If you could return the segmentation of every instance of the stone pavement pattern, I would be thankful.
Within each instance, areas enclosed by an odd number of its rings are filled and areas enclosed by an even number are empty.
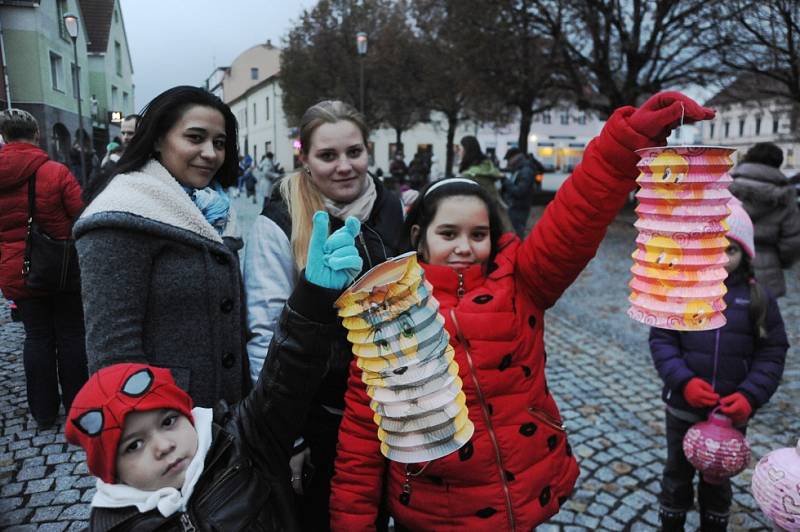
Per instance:
[[[665,455],[660,382],[651,364],[646,342],[647,329],[625,317],[629,260],[635,233],[628,223],[614,222],[595,259],[547,316],[548,380],[551,389],[557,397],[573,447],[581,465],[581,475],[574,495],[551,521],[539,530],[654,530],[657,526],[657,502],[658,484]],[[83,452],[65,443],[63,435],[63,415],[53,429],[39,431],[27,413],[22,355],[23,330],[20,324],[11,322],[4,304],[0,312],[0,529],[14,531],[53,530],[80,530],[86,527],[94,481],[87,473]],[[795,347],[790,351],[784,382],[771,403],[757,414],[748,431],[754,458],[752,463],[774,448],[793,445],[800,434],[800,408],[797,403],[800,387],[800,364]],[[735,479],[734,502],[731,530],[769,530],[768,524],[748,493],[752,467]],[[790,296],[780,301],[793,346],[800,342],[800,267],[790,272]],[[239,200],[241,226],[248,228],[258,209]],[[697,527],[697,514],[690,514],[689,527]]]

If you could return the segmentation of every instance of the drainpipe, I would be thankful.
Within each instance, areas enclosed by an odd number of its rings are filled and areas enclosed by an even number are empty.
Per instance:
[[[2,28],[2,22],[0,22],[0,50],[1,54],[0,59],[2,61],[3,71],[5,90],[5,95],[7,103],[7,108],[11,109],[12,105],[11,100],[10,87],[8,73],[8,68],[5,51],[4,36]]]

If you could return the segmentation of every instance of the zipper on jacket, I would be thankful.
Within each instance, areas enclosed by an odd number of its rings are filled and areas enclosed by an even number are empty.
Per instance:
[[[180,522],[182,527],[183,532],[196,532],[196,528],[189,517],[188,513],[182,513],[180,518]]]
[[[366,243],[363,233],[363,231],[360,231],[358,235],[359,242],[360,242],[364,250],[367,260],[369,268],[373,268],[373,263],[368,249]]]
[[[198,501],[198,505],[206,501],[211,494],[224,483],[235,475],[241,468],[241,464],[238,463],[224,471],[222,475],[210,486],[206,490],[202,497]]]
[[[533,407],[529,407],[528,412],[533,416],[550,427],[561,432],[566,432],[566,428],[563,423],[554,418],[544,411]]]
[[[515,529],[515,521],[513,513],[513,507],[500,451],[497,439],[480,385],[477,378],[469,347],[469,343],[462,333],[455,314],[455,310],[451,308],[450,314],[456,329],[456,336],[464,347],[466,357],[470,371],[470,375],[475,386],[483,418],[492,443],[495,454],[496,463],[499,471],[499,475],[505,498],[506,508],[509,525],[509,531],[513,532]],[[463,292],[463,277],[459,272],[459,290]]]
[[[459,300],[465,295],[465,289],[464,284],[463,273],[459,271],[458,273],[457,271],[458,279],[458,286],[457,291],[456,293]]]

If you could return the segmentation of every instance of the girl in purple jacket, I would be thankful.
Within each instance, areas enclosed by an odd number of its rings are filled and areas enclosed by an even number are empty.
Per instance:
[[[693,424],[706,419],[711,409],[719,405],[720,412],[731,418],[735,426],[744,434],[748,420],[757,409],[769,401],[780,381],[789,344],[776,300],[756,282],[752,262],[755,253],[752,221],[736,199],[730,203],[728,256],[725,303],[726,326],[716,330],[684,332],[651,328],[649,340],[652,358],[664,385],[662,396],[666,404],[667,461],[662,478],[660,517],[663,531],[682,531],[687,512],[694,504],[693,481],[695,470],[685,457],[682,447],[683,436]],[[701,531],[726,531],[732,496],[730,481],[715,485],[705,482],[701,474],[698,489],[698,500],[701,517]]]

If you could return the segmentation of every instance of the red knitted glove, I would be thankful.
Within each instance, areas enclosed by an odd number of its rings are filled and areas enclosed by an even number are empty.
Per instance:
[[[752,413],[752,407],[747,398],[741,392],[736,392],[720,399],[720,411],[731,419],[735,425],[740,425],[748,420]]]
[[[715,393],[711,385],[702,379],[696,377],[689,380],[683,391],[683,395],[689,405],[695,408],[699,408],[708,407],[716,405],[719,400],[719,395]]]
[[[712,119],[715,115],[715,111],[700,105],[690,98],[678,92],[661,92],[652,96],[628,118],[629,125],[639,133],[651,139],[659,140],[665,139],[675,127],[679,126],[682,114],[684,124],[691,124],[698,121]]]

